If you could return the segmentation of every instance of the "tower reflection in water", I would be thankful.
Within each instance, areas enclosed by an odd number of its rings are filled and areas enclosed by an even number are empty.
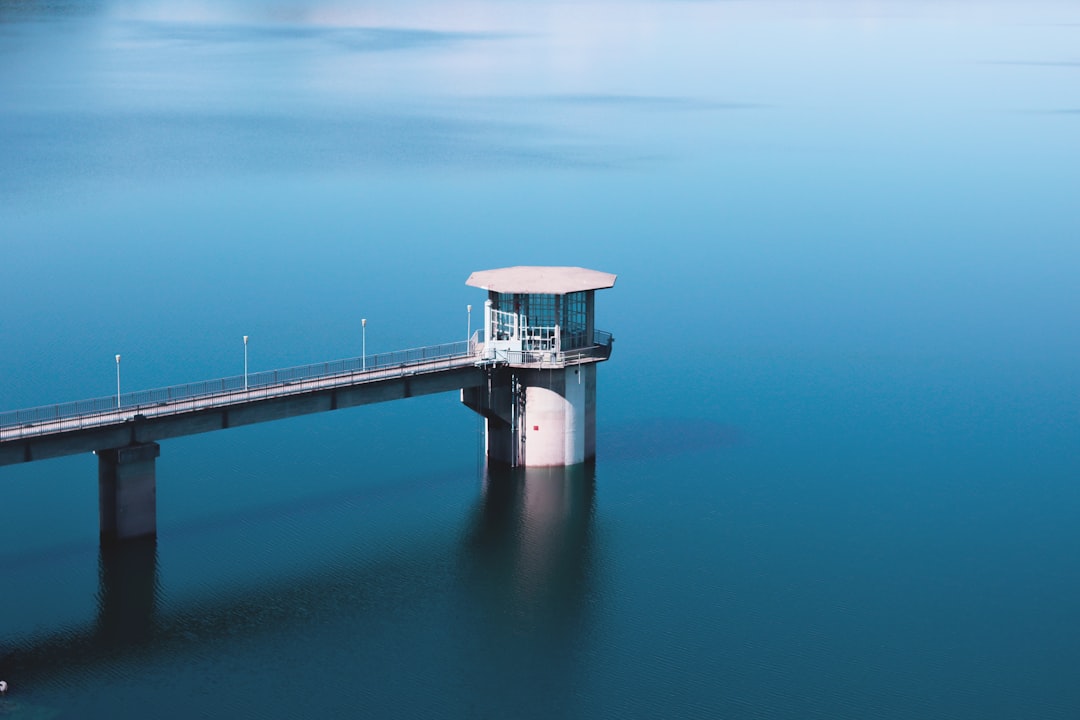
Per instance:
[[[550,602],[573,605],[580,602],[588,576],[595,491],[595,466],[591,463],[566,467],[544,468],[525,468],[489,467],[485,473],[483,493],[475,513],[466,545],[474,570],[489,581],[488,590],[501,601],[537,606]]]
[[[468,622],[462,623],[463,667],[484,672],[493,692],[485,699],[488,712],[520,716],[523,709],[514,703],[527,696],[545,707],[532,707],[529,715],[559,716],[570,709],[569,703],[584,680],[581,670],[590,639],[590,598],[594,596],[601,564],[596,559],[594,523],[595,467],[592,463],[556,468],[486,468],[483,490],[464,541],[462,589],[466,592]]]

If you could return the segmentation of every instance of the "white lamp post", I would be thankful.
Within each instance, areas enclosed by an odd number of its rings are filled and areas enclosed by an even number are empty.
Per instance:
[[[243,336],[244,352],[244,390],[248,391],[248,342],[249,338],[248,334]]]
[[[472,307],[471,304],[468,304],[467,307],[468,325],[467,323],[467,343],[471,338],[471,311]]]
[[[115,358],[116,366],[117,388],[117,408],[119,409],[121,405],[120,374],[120,367],[121,355],[116,353]]]
[[[362,318],[362,370],[366,370],[366,318]]]

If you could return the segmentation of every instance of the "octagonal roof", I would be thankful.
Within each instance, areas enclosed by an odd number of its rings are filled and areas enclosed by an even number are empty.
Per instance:
[[[478,271],[472,273],[466,282],[467,285],[501,293],[532,294],[550,294],[559,295],[590,290],[610,288],[615,284],[616,275],[578,267],[528,266],[515,266],[506,268]]]

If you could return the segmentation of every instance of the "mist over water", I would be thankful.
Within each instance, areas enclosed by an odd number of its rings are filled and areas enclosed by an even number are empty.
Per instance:
[[[598,293],[597,326],[615,334],[613,358],[598,369],[598,461],[559,472],[495,472],[483,466],[480,422],[449,393],[164,441],[157,465],[158,540],[122,548],[98,547],[96,458],[77,456],[0,469],[0,676],[11,684],[0,718],[377,717],[1076,718],[1079,628],[1080,356],[1076,190],[1080,185],[1080,9],[1070,2],[748,2],[182,3],[5,2],[0,16],[0,411],[115,393],[115,353],[121,353],[124,391],[240,374],[248,334],[252,372],[359,355],[363,317],[369,354],[466,338],[466,307],[484,296],[463,284],[470,271],[519,264],[579,265],[619,274],[615,288]]]

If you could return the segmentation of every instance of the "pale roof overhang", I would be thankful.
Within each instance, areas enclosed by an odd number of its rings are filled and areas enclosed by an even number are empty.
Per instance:
[[[578,267],[523,266],[511,267],[473,272],[466,281],[467,285],[498,293],[525,294],[544,294],[563,295],[576,292],[610,288],[614,285],[617,275]]]

